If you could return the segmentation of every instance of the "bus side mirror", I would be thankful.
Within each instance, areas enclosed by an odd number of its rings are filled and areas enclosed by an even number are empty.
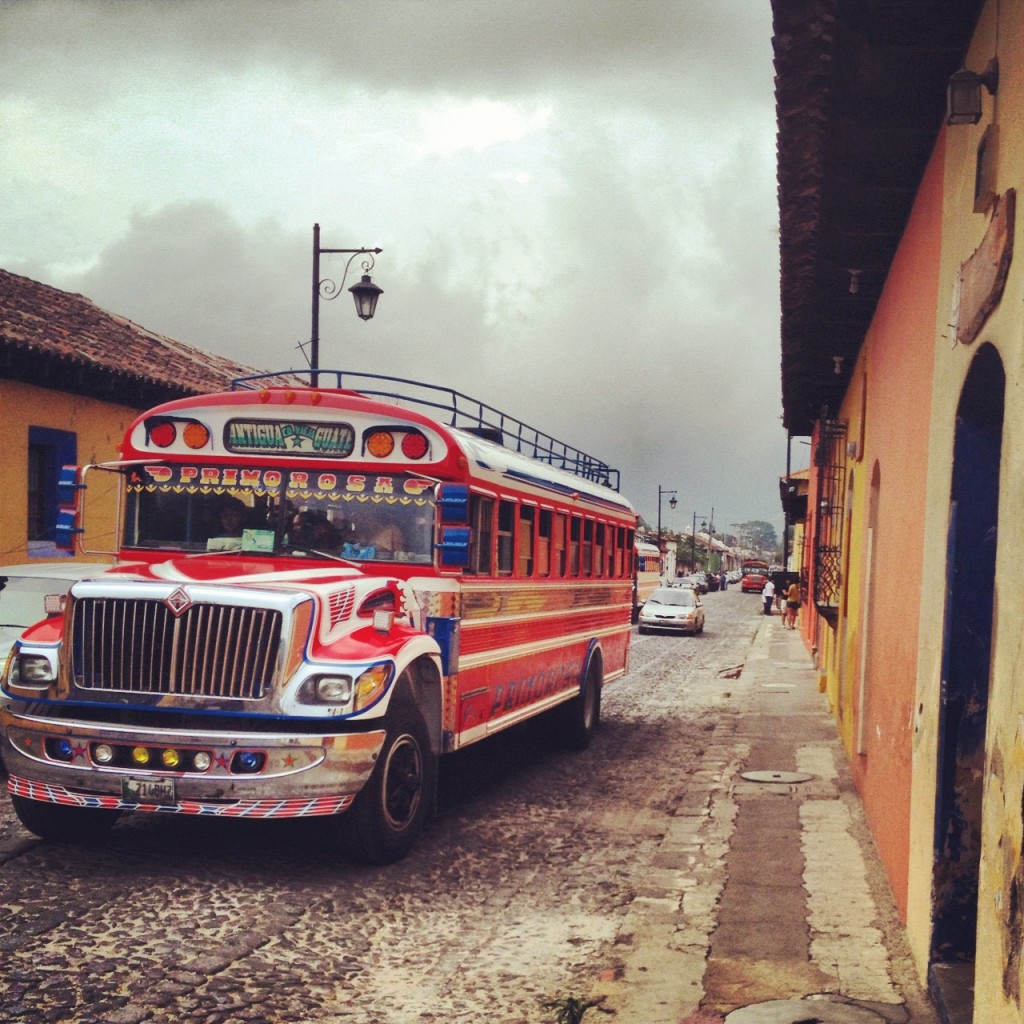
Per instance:
[[[78,466],[64,465],[58,477],[57,492],[59,506],[55,535],[55,544],[58,549],[75,552],[77,537],[84,531],[80,525],[81,505],[81,495],[85,487],[81,480],[81,474]]]
[[[469,563],[470,529],[463,526],[455,527],[441,527],[440,540],[436,546],[439,553],[439,563],[441,567],[456,568],[462,568]]]
[[[464,524],[468,522],[469,510],[469,488],[463,484],[444,483],[439,486],[436,503],[440,511],[440,523],[445,524]]]

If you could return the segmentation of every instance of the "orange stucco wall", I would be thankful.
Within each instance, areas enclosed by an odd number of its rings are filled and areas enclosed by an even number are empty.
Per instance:
[[[864,440],[859,458],[847,466],[854,494],[850,541],[859,551],[845,588],[851,634],[843,637],[844,687],[852,712],[847,740],[855,779],[900,912],[907,919],[912,746],[932,383],[942,230],[943,149],[940,141],[924,178],[858,364],[861,388],[851,388],[851,408],[844,409],[849,438]]]

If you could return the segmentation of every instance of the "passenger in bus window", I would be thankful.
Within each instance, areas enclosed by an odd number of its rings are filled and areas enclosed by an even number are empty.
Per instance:
[[[236,498],[227,498],[221,504],[219,514],[220,527],[216,532],[218,536],[240,536],[246,521],[247,511],[246,506]]]
[[[396,553],[406,550],[402,531],[395,521],[385,509],[378,507],[371,511],[365,522],[365,534],[364,545],[374,548],[374,553],[371,557],[387,559],[395,557]]]
[[[339,554],[342,547],[342,537],[336,526],[330,522],[325,512],[321,510],[298,512],[293,521],[293,528],[289,535],[290,542],[300,547],[331,554]]]
[[[241,549],[243,530],[246,526],[250,511],[244,503],[235,497],[226,495],[216,498],[211,509],[208,505],[204,514],[206,521],[213,524],[207,527],[206,550],[211,551],[232,551]]]

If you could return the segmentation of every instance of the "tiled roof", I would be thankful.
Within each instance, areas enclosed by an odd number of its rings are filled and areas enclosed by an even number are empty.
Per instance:
[[[785,428],[793,435],[809,434],[824,405],[835,409],[847,384],[944,117],[946,84],[962,60],[983,0],[772,0],[776,89],[782,324],[782,387]]]
[[[0,269],[0,376],[59,390],[68,390],[141,408],[174,398],[224,389],[232,379],[260,371],[152,332],[102,308],[83,296],[67,292]]]

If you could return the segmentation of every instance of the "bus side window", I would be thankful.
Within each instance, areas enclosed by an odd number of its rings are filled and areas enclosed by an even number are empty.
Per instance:
[[[584,522],[583,559],[582,574],[587,577],[593,575],[594,531],[595,522],[587,518]]]
[[[470,553],[470,562],[466,569],[467,573],[479,575],[493,575],[494,499],[472,494],[470,501],[471,544]]]
[[[626,532],[624,528],[620,527],[615,529],[616,538],[615,563],[614,576],[617,578],[623,578],[627,573],[626,567],[627,563],[626,554]]]
[[[566,577],[566,562],[567,540],[566,529],[567,525],[565,513],[555,513],[553,525],[552,546],[552,574],[559,578]]]
[[[537,510],[532,506],[522,505],[520,509],[518,532],[519,539],[518,552],[518,576],[523,577],[532,577],[534,564],[533,553],[533,538],[535,514]]]
[[[595,526],[594,557],[594,575],[603,578],[609,575],[608,568],[605,559],[605,525],[598,522]]]
[[[507,576],[512,576],[514,552],[514,536],[516,507],[514,502],[508,501],[499,501],[498,510],[498,575]]]
[[[579,516],[572,516],[570,523],[569,564],[569,575],[572,577],[578,577],[580,573],[580,557],[581,519]]]
[[[551,545],[553,513],[549,510],[542,509],[539,511],[536,556],[537,575],[541,577],[547,577],[551,575]]]

